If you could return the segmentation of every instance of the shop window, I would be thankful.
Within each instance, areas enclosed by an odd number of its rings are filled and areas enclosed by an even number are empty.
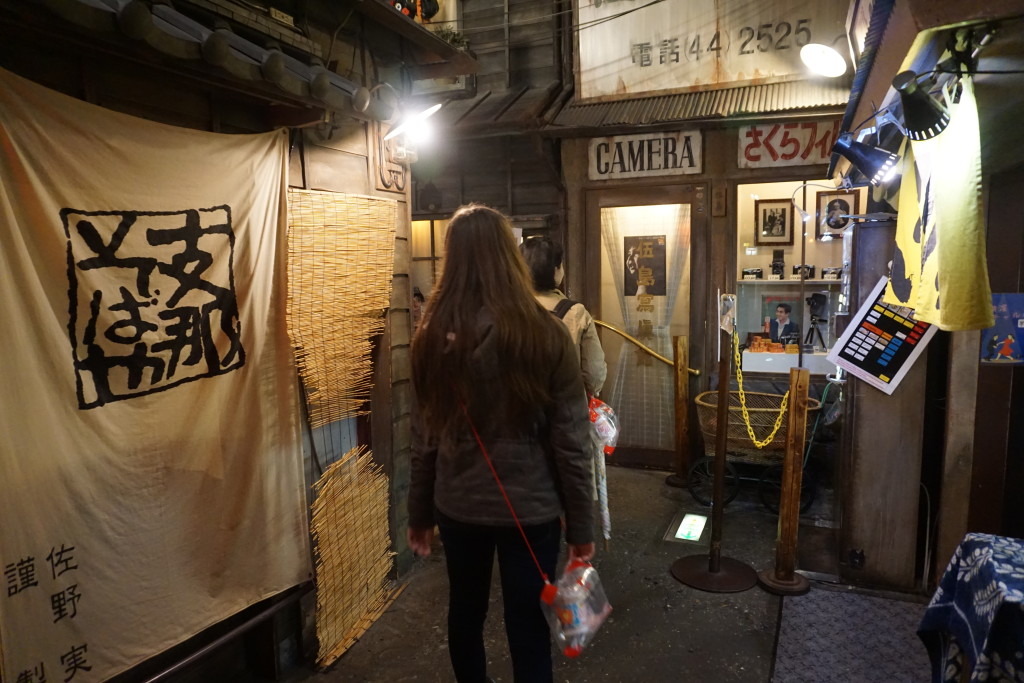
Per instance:
[[[815,374],[825,374],[833,369],[824,357],[837,339],[833,314],[846,309],[845,284],[848,280],[844,243],[855,222],[850,216],[862,213],[866,200],[863,189],[838,189],[828,179],[739,185],[737,191],[737,326],[740,343],[745,346],[743,370],[782,372],[796,364],[798,346],[804,353],[803,363]]]
[[[421,220],[412,222],[411,261],[411,271],[410,275],[412,287],[418,290],[427,298],[440,275],[443,264],[443,250],[446,231],[449,222],[446,218],[436,220]]]

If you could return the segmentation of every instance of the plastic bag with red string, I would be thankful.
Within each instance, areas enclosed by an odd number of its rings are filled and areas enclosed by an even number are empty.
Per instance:
[[[591,397],[589,403],[590,420],[595,441],[602,445],[605,455],[611,455],[616,445],[619,432],[618,419],[610,406],[596,397]]]
[[[612,610],[604,591],[596,569],[590,563],[577,560],[567,566],[562,576],[556,584],[546,584],[541,596],[541,606],[559,649],[569,658],[577,657],[591,640]]]

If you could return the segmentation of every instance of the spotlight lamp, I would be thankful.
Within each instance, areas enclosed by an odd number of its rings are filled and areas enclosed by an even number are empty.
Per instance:
[[[808,43],[802,47],[799,54],[802,61],[812,73],[830,78],[836,78],[846,73],[847,69],[846,59],[833,47],[817,43]]]
[[[890,179],[897,169],[896,164],[899,158],[896,154],[867,144],[855,141],[851,133],[845,133],[840,135],[833,147],[833,152],[842,155],[866,177],[872,186],[877,186]]]
[[[899,94],[902,105],[904,126],[908,137],[915,141],[927,140],[935,137],[948,126],[950,119],[949,110],[941,103],[936,101],[927,91],[922,89],[918,81],[920,77],[916,72],[907,70],[900,73],[893,79],[892,85]]]
[[[442,108],[442,103],[437,103],[423,110],[404,117],[402,121],[385,135],[384,140],[389,140],[394,138],[410,129],[436,113]]]

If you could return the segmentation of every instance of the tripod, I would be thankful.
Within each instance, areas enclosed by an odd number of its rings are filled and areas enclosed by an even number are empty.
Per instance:
[[[826,345],[819,327],[819,323],[823,322],[819,317],[811,315],[811,322],[804,340],[804,344],[813,344],[815,336],[816,336],[822,348],[826,348]]]

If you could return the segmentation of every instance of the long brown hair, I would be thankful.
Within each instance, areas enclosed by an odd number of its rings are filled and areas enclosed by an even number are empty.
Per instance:
[[[448,225],[443,272],[429,300],[424,317],[413,341],[411,353],[413,378],[420,418],[433,437],[444,440],[451,437],[463,421],[459,400],[465,401],[469,395],[468,359],[478,344],[477,331],[481,311],[486,309],[492,315],[497,336],[502,386],[508,389],[507,405],[493,407],[504,411],[503,418],[514,423],[551,401],[547,387],[551,360],[558,344],[552,332],[554,318],[533,298],[531,276],[517,248],[508,219],[497,210],[478,204],[469,204],[457,210]]]

